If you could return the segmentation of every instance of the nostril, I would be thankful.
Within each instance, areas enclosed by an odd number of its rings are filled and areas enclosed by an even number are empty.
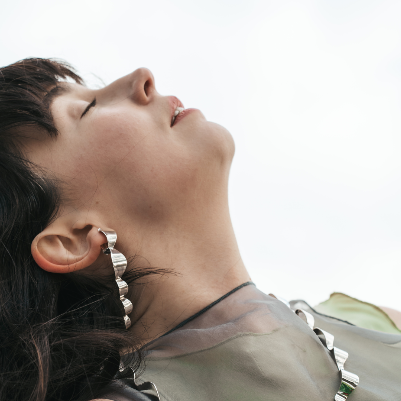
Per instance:
[[[148,95],[149,88],[151,84],[151,83],[149,79],[145,82],[144,86],[144,90],[147,97]]]
[[[155,89],[155,85],[154,78],[152,74],[149,69],[143,68],[139,68],[129,75],[130,80],[129,81],[130,85],[129,85],[131,93],[132,99],[142,104],[146,104],[152,100],[155,93],[157,93]]]

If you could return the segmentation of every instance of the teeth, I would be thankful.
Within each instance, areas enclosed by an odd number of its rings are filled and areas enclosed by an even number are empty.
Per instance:
[[[172,119],[172,124],[174,124],[175,120],[179,113],[183,111],[185,109],[181,107],[177,107],[174,113],[174,115]]]
[[[181,112],[185,109],[181,107],[177,107],[175,111],[174,116],[175,117]]]

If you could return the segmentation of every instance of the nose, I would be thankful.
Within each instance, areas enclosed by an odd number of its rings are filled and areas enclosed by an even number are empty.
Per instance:
[[[131,73],[131,84],[132,92],[131,96],[133,101],[137,103],[145,105],[149,103],[152,99],[156,93],[155,82],[154,77],[150,70],[146,68],[140,68]]]

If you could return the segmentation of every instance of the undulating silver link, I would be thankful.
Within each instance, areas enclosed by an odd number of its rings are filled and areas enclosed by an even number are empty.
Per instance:
[[[348,352],[347,352],[336,347],[334,347],[334,356],[339,370],[343,370],[344,369],[344,365],[346,361],[348,358]]]
[[[305,321],[312,330],[314,329],[314,317],[309,313],[301,309],[297,309],[295,312],[301,319]]]
[[[347,399],[349,395],[353,392],[359,383],[359,377],[356,375],[345,370],[341,370],[341,376],[342,374],[340,388],[337,393],[335,397],[335,401],[343,401]]]
[[[103,233],[105,235],[108,242],[108,246],[107,247],[111,249],[114,248],[115,244],[117,240],[117,236],[115,232],[113,231],[104,231],[99,228],[98,231]]]
[[[106,254],[110,254],[115,274],[115,277],[119,292],[120,299],[123,305],[125,314],[124,319],[125,327],[128,329],[131,325],[131,321],[128,315],[132,312],[133,308],[132,302],[124,297],[128,292],[128,284],[123,280],[121,278],[125,271],[127,266],[127,260],[124,255],[114,248],[115,244],[117,240],[117,235],[115,231],[107,230],[109,231],[104,231],[100,228],[97,230],[105,235],[108,243],[107,248],[103,248],[103,252]]]
[[[127,329],[131,326],[131,322],[130,318],[126,315],[124,317],[124,322]]]
[[[323,345],[328,349],[334,360],[341,375],[341,382],[340,387],[334,398],[335,401],[345,401],[348,397],[355,389],[359,383],[359,377],[355,374],[349,372],[344,369],[344,365],[348,357],[348,353],[334,346],[334,336],[331,334],[317,327],[314,327],[314,319],[311,314],[301,309],[298,309],[294,312],[303,319],[319,338]]]
[[[336,395],[334,400],[337,401],[344,401],[346,400],[348,396],[346,396],[341,394],[340,391],[336,394]]]
[[[286,299],[279,296],[277,296],[273,294],[269,293],[271,294],[268,294],[268,295],[273,297],[277,299],[283,303],[289,308],[291,307],[289,302]]]
[[[312,331],[314,331],[316,335],[317,334],[322,343],[324,344],[329,351],[332,351],[334,347],[334,336],[327,332],[317,327]]]
[[[116,280],[119,289],[119,293],[120,297],[123,296],[125,296],[128,292],[128,284],[123,280],[119,277]]]
[[[130,300],[123,297],[120,297],[120,298],[123,304],[126,316],[127,315],[128,315],[132,312],[133,308],[133,306]]]
[[[147,395],[152,401],[154,400],[158,400],[160,401],[161,399],[156,386],[153,382],[145,382],[141,384],[136,384],[136,375],[134,371],[134,382],[136,386],[137,389],[141,392]]]
[[[115,249],[110,249],[109,247],[110,251],[111,257],[116,278],[122,276],[126,269],[127,265],[127,261],[124,255],[117,250]]]

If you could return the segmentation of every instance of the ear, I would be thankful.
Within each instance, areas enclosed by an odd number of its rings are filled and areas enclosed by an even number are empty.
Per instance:
[[[95,225],[85,224],[73,224],[73,228],[68,228],[69,226],[62,221],[57,220],[38,234],[35,238],[31,246],[32,255],[38,265],[43,269],[49,272],[58,273],[67,273],[83,269],[95,262],[99,255],[103,244],[108,244],[104,234],[100,233]]]

